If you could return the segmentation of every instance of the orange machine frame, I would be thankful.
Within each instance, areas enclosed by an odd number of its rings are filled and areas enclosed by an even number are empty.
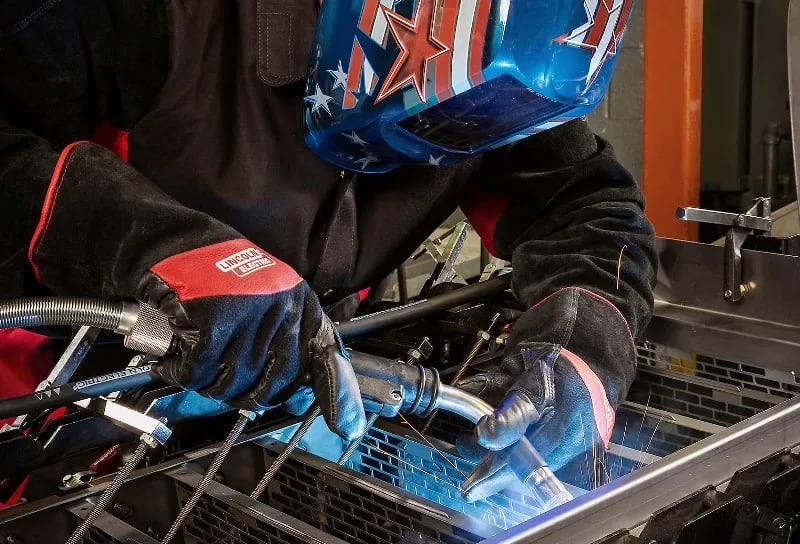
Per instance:
[[[647,214],[653,223],[659,236],[696,240],[698,225],[677,220],[675,214],[677,206],[698,206],[700,191],[700,149],[703,6],[702,0],[647,0],[643,2],[644,14],[643,170],[642,175],[643,190],[647,201]]]

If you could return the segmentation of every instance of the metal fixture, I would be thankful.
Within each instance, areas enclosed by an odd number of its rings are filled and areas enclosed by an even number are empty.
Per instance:
[[[725,238],[725,266],[723,278],[723,297],[730,302],[738,302],[748,293],[749,287],[744,278],[742,266],[741,248],[748,236],[769,233],[772,227],[770,198],[757,198],[752,208],[745,213],[739,214],[687,207],[680,207],[677,211],[677,218],[681,220],[721,225],[730,227]]]

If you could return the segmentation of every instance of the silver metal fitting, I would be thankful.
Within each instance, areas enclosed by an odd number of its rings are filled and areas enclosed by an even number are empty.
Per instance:
[[[124,302],[123,310],[117,332],[125,336],[124,345],[129,349],[158,356],[164,355],[169,351],[173,337],[173,332],[168,317],[154,307],[144,303]]]
[[[108,418],[122,427],[142,433],[142,440],[152,448],[162,445],[170,438],[172,430],[166,425],[166,420],[157,419],[103,398],[95,399],[87,399],[75,402],[76,405]]]

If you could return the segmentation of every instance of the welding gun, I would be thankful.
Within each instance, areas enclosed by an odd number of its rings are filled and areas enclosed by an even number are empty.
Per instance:
[[[477,397],[454,387],[441,383],[437,370],[417,365],[413,366],[358,352],[351,352],[351,362],[357,376],[365,410],[386,417],[394,417],[400,412],[424,417],[436,409],[456,413],[473,423],[494,412],[490,405]],[[15,326],[76,325],[88,323],[123,334],[129,347],[133,336],[138,349],[164,355],[174,344],[166,316],[147,306],[128,303],[108,303],[84,299],[57,299],[27,299],[0,305],[0,328]],[[122,390],[142,387],[162,380],[148,364],[39,391],[34,394],[0,400],[0,419],[60,406],[83,399],[101,396]],[[509,452],[509,466],[545,510],[569,501],[572,497],[535,448],[524,436]]]

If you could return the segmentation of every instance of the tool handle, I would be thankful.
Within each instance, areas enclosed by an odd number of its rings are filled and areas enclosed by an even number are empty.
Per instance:
[[[140,367],[128,368],[112,373],[70,383],[61,386],[48,388],[31,394],[0,400],[0,419],[14,417],[20,414],[31,413],[47,409],[59,407],[76,401],[106,395],[120,390],[140,388],[152,383],[161,381],[160,377],[154,372],[151,365],[145,365]]]

